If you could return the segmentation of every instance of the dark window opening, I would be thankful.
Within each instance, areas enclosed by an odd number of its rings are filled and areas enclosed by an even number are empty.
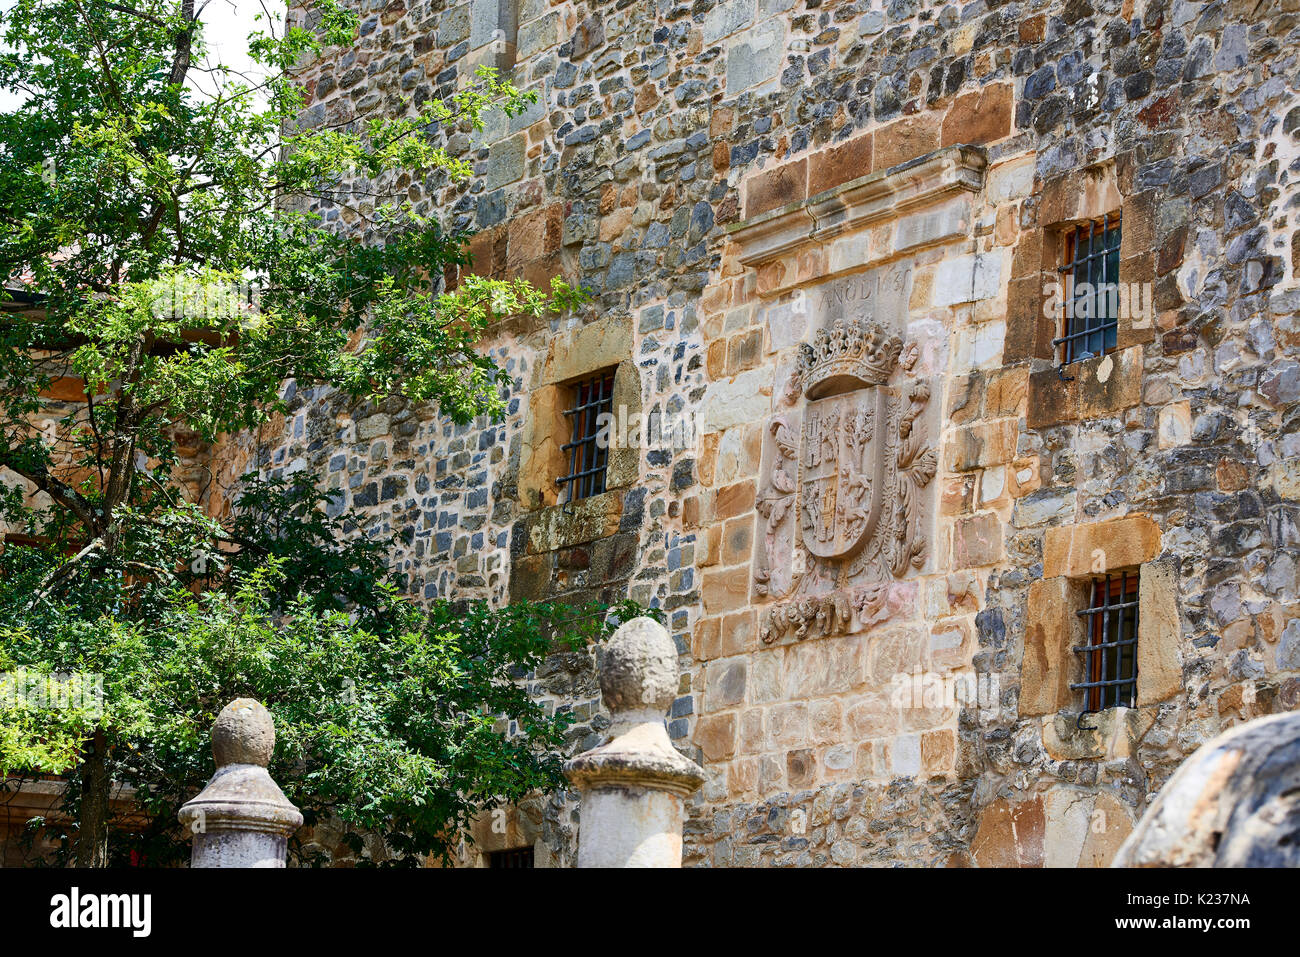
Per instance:
[[[488,853],[488,868],[493,869],[503,869],[534,868],[534,850],[532,846],[491,852]]]
[[[1139,583],[1138,574],[1125,572],[1116,577],[1109,575],[1093,581],[1090,606],[1077,612],[1086,625],[1087,644],[1073,647],[1073,652],[1083,655],[1085,680],[1070,687],[1086,691],[1086,712],[1095,712],[1114,707],[1134,707],[1136,698]]]
[[[1063,265],[1059,268],[1062,278],[1062,335],[1053,341],[1061,350],[1060,365],[1064,365],[1102,355],[1116,348],[1120,306],[1119,287],[1119,262],[1121,231],[1120,216],[1116,213],[1075,227],[1064,234]]]
[[[601,429],[609,420],[601,420],[601,416],[612,414],[614,373],[610,370],[571,386],[571,405],[563,414],[571,421],[571,440],[560,447],[568,458],[568,474],[556,480],[561,489],[561,500],[571,502],[603,493],[605,489],[609,429]]]

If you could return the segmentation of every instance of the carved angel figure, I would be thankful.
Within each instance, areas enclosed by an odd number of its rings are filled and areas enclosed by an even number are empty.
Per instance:
[[[924,562],[926,543],[918,533],[920,490],[929,484],[937,472],[937,456],[934,449],[925,445],[920,430],[913,431],[913,423],[930,398],[929,386],[922,381],[914,385],[910,393],[911,404],[899,424],[899,443],[896,460],[898,469],[897,501],[894,512],[894,547],[890,562],[891,571],[897,578],[905,574],[909,566],[919,568]]]

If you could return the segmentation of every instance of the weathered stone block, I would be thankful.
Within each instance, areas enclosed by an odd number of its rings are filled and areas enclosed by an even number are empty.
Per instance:
[[[994,142],[1008,136],[1011,132],[1013,108],[1013,83],[994,83],[984,87],[979,91],[966,94],[957,98],[944,117],[941,130],[941,145],[946,146],[960,143],[969,144],[985,144]]]
[[[873,169],[887,169],[931,152],[940,147],[940,118],[938,114],[930,112],[897,120],[882,127],[875,133]]]
[[[520,26],[518,32],[517,50],[519,59],[527,59],[559,43],[559,25],[560,19],[558,13],[551,13]]]
[[[1014,458],[1018,433],[1018,422],[1010,418],[989,422],[979,422],[955,430],[946,447],[946,466],[950,471],[961,472],[1007,463]]]
[[[771,409],[772,372],[766,369],[754,369],[739,374],[732,379],[709,383],[703,402],[702,415],[704,432],[716,431],[761,420]]]
[[[808,160],[803,158],[764,171],[745,182],[744,216],[751,217],[805,199],[807,195]]]
[[[873,165],[873,134],[867,133],[852,138],[815,154],[809,158],[809,195],[816,195],[871,172]]]
[[[705,569],[701,574],[703,606],[706,613],[711,614],[736,610],[747,605],[749,601],[750,581],[750,569],[748,564],[731,568]]]
[[[994,565],[1001,561],[1003,553],[1003,541],[1002,523],[994,512],[984,512],[977,515],[959,518],[953,527],[953,546],[952,569],[960,569]]]
[[[785,26],[778,20],[769,20],[751,28],[733,38],[727,53],[726,70],[726,88],[729,96],[733,96],[748,88],[775,80],[779,74],[785,51]]]
[[[568,505],[543,508],[527,517],[527,550],[529,554],[537,554],[597,540],[616,534],[621,516],[623,493],[619,491],[611,491],[581,499]]]
[[[1067,365],[1062,375],[1054,367],[1029,374],[1029,400],[1026,412],[1026,424],[1029,429],[1039,429],[1066,422],[1106,417],[1141,403],[1142,367],[1142,346],[1133,347]]]
[[[1045,226],[1095,219],[1119,211],[1124,204],[1124,199],[1118,190],[1115,163],[1109,162],[1077,170],[1048,180],[1043,185],[1038,221]],[[1121,238],[1122,243],[1128,239],[1129,225],[1126,209]]]
[[[703,716],[698,720],[693,737],[695,744],[699,746],[705,758],[710,761],[721,761],[729,759],[735,752],[736,728],[735,714],[728,713],[723,715]]]
[[[1161,529],[1149,516],[1138,514],[1099,522],[1068,525],[1047,529],[1043,550],[1043,574],[1046,579],[1061,576],[1083,578],[1113,570],[1134,568],[1152,560],[1161,552]]]
[[[1002,253],[996,250],[989,253],[945,257],[936,268],[933,284],[932,303],[937,306],[949,306],[989,299],[997,295],[1001,287]]]
[[[1043,862],[1043,843],[1045,828],[1045,816],[1041,797],[1013,803],[1000,798],[984,809],[980,817],[979,826],[971,845],[971,854],[979,867],[1041,867]]]
[[[707,712],[718,711],[741,704],[745,698],[747,667],[744,659],[722,659],[710,663],[705,670],[704,706]]]
[[[487,170],[485,176],[485,188],[490,191],[514,182],[523,177],[525,170],[526,142],[525,134],[518,134],[493,145],[489,155]]]
[[[720,0],[705,16],[702,33],[704,46],[709,46],[715,44],[724,37],[741,30],[753,22],[755,14],[755,0]]]
[[[511,268],[519,268],[529,262],[543,258],[559,250],[561,242],[563,214],[563,205],[558,203],[522,214],[511,221],[508,228],[508,240],[507,263]]]
[[[1029,588],[1023,658],[1021,663],[1019,705],[1020,714],[1024,716],[1048,715],[1071,706],[1073,693],[1068,686],[1078,665],[1070,647],[1083,640],[1083,629],[1075,612],[1084,589],[1067,579],[1058,577],[1032,582]]]
[[[1164,701],[1179,693],[1182,686],[1181,639],[1182,631],[1177,598],[1178,585],[1176,567],[1172,561],[1158,560],[1143,565],[1140,570],[1139,585],[1139,630],[1137,650],[1137,704],[1141,706]]]

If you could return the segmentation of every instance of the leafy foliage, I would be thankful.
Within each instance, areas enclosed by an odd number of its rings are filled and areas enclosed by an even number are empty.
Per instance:
[[[385,572],[386,543],[346,537],[313,486],[247,478],[234,514],[220,524],[210,516],[185,448],[264,423],[286,408],[284,382],[335,389],[360,403],[398,397],[431,404],[457,424],[504,411],[504,373],[476,344],[498,317],[564,310],[584,297],[558,280],[542,291],[521,280],[446,277],[466,265],[463,225],[407,198],[411,181],[435,188],[469,179],[471,166],[446,152],[446,134],[481,129],[486,111],[522,112],[531,99],[485,68],[469,86],[380,115],[302,122],[307,102],[299,69],[355,36],[356,16],[331,0],[315,0],[300,21],[264,21],[250,44],[262,72],[248,77],[207,58],[201,10],[192,0],[15,0],[1,15],[0,84],[25,98],[0,119],[0,275],[12,298],[0,320],[0,517],[34,547],[7,547],[0,564],[0,668],[23,675],[25,693],[0,700],[0,771],[71,773],[66,797],[75,821],[60,845],[82,865],[108,864],[110,827],[135,827],[125,844],[160,864],[176,859],[175,810],[212,772],[204,740],[216,711],[236,695],[257,696],[276,714],[280,736],[273,772],[311,821],[327,815],[383,835],[404,860],[446,851],[448,838],[477,808],[557,783],[555,751],[568,719],[532,704],[520,681],[546,654],[596,637],[607,625],[594,609],[437,604],[421,612]],[[113,779],[136,786],[144,823],[110,821],[108,790]],[[94,676],[96,693],[72,707],[34,707],[50,693],[75,692],[78,676]]]
[[[72,695],[79,707],[42,708],[13,698],[0,705],[0,770],[62,772],[76,765],[81,744],[96,729],[108,730],[115,742],[110,777],[135,787],[137,804],[147,813],[143,825],[122,822],[113,845],[120,855],[129,848],[157,865],[183,860],[188,849],[175,824],[178,806],[198,792],[213,772],[207,736],[217,712],[236,696],[263,700],[276,719],[277,746],[271,772],[312,825],[332,816],[346,827],[359,852],[362,831],[381,836],[394,864],[417,864],[426,854],[449,855],[475,812],[561,783],[558,752],[572,716],[564,709],[549,715],[518,679],[557,652],[578,650],[613,626],[601,609],[520,603],[497,610],[481,602],[436,602],[424,612],[403,601],[390,584],[375,581],[363,607],[368,627],[358,626],[355,611],[331,610],[332,594],[301,592],[285,603],[287,559],[272,558],[251,574],[236,574],[232,588],[197,594],[178,588],[170,592],[155,617],[87,616],[85,606],[46,598],[33,604],[22,593],[42,568],[39,554],[19,547],[0,557],[6,585],[0,595],[6,664],[69,676],[92,670],[102,679],[102,699]],[[305,862],[313,855],[295,845]]]

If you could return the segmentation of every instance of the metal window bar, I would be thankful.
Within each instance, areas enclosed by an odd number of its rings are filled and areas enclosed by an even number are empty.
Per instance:
[[[1091,605],[1076,612],[1087,626],[1089,640],[1086,644],[1074,646],[1071,650],[1083,656],[1086,681],[1071,684],[1070,688],[1086,691],[1086,706],[1082,714],[1093,713],[1113,707],[1133,707],[1136,695],[1137,670],[1136,647],[1138,639],[1138,575],[1125,572],[1117,580],[1109,575],[1093,581]]]
[[[1119,309],[1119,252],[1121,236],[1121,223],[1118,213],[1076,227],[1066,234],[1064,264],[1057,270],[1062,274],[1065,293],[1062,299],[1062,335],[1053,340],[1053,347],[1061,346],[1061,366],[1104,354],[1116,347]]]
[[[560,447],[561,451],[569,454],[569,473],[556,479],[565,501],[571,502],[605,492],[606,468],[609,450],[598,441],[600,430],[599,418],[603,414],[612,412],[613,390],[613,373],[605,373],[574,386],[574,406],[563,413],[571,422],[571,440]]]
[[[488,853],[488,868],[493,869],[530,869],[535,867],[533,846],[492,852]]]

